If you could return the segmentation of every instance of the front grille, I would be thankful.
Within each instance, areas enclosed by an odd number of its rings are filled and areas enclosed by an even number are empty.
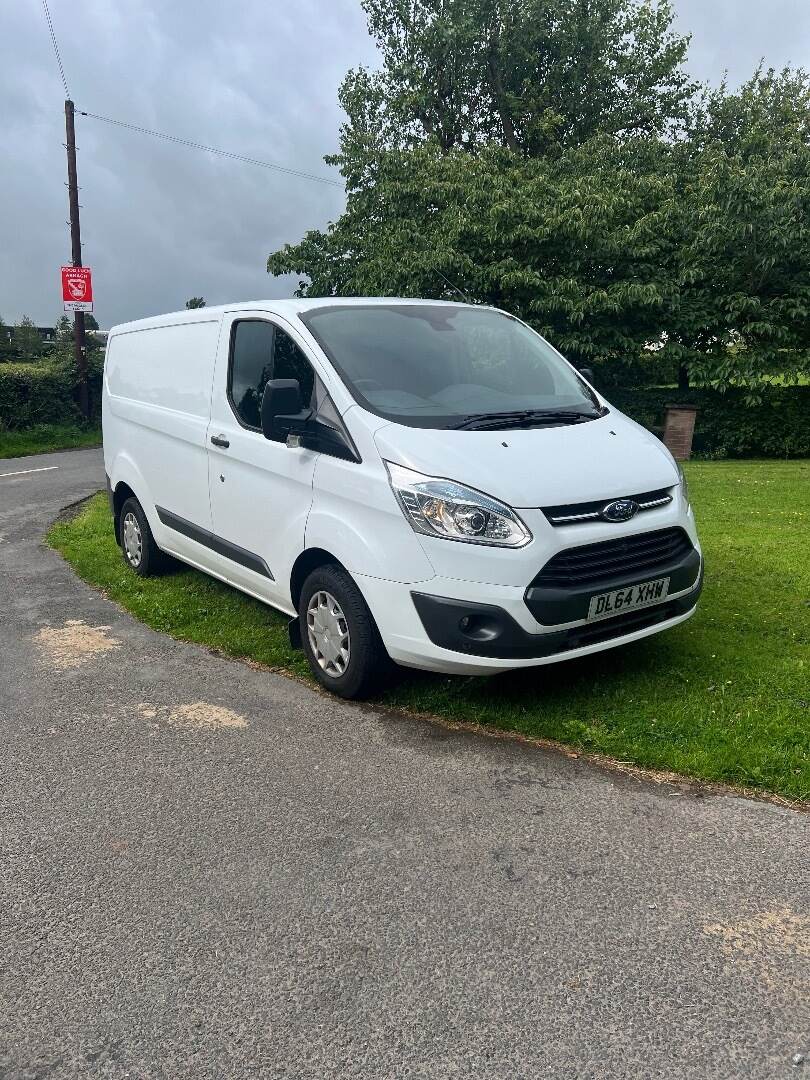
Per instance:
[[[601,519],[603,509],[617,499],[603,499],[581,503],[560,505],[540,508],[548,520],[555,527],[577,524]],[[665,488],[636,494],[618,497],[637,503],[639,513],[667,505],[672,502],[672,495],[669,489]]]
[[[559,588],[586,587],[606,580],[630,577],[641,577],[648,571],[652,572],[682,557],[692,550],[692,544],[684,530],[678,527],[664,529],[566,549],[551,558],[531,584],[530,588],[554,587]]]

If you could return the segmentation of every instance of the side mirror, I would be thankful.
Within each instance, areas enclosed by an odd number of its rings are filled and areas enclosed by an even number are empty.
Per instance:
[[[592,385],[595,385],[595,374],[592,368],[588,367],[582,367],[578,369],[580,373],[586,381]]]
[[[276,379],[267,381],[263,394],[261,406],[261,426],[264,437],[273,440],[283,440],[292,432],[300,433],[311,414],[311,410],[303,409],[299,381],[290,379]]]

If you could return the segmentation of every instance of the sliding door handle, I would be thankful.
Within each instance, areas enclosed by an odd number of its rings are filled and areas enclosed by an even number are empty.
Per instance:
[[[217,447],[226,448],[230,447],[229,440],[222,434],[218,435],[211,436],[211,443]]]

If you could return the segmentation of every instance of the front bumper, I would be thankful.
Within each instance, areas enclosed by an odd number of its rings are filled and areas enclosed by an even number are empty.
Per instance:
[[[539,512],[521,511],[536,540],[519,551],[501,552],[423,538],[437,576],[409,583],[356,574],[355,578],[373,614],[389,654],[400,665],[447,673],[479,675],[552,663],[587,655],[649,636],[681,623],[694,613],[702,587],[703,561],[691,511],[678,497],[672,505],[649,512],[645,537],[659,530],[683,530],[689,538],[685,548],[649,565],[628,570],[627,582],[621,572],[578,589],[577,582],[563,583],[565,595],[554,596],[555,583],[543,579],[540,572],[561,552],[624,537],[629,541],[640,532],[634,520],[614,528],[599,523],[553,529]],[[588,600],[592,595],[663,576],[671,576],[669,594],[662,603],[603,620],[587,621]]]
[[[690,613],[695,607],[702,589],[702,569],[697,581],[686,591],[653,606],[641,608],[606,619],[583,623],[561,630],[536,634],[528,632],[507,612],[499,607],[413,592],[412,598],[430,641],[441,648],[469,655],[505,659],[535,659],[556,656],[596,645],[608,643],[642,630],[653,630],[662,624]]]
[[[525,589],[449,579],[431,579],[428,601],[436,601],[442,612],[429,630],[418,610],[414,586],[359,574],[355,578],[377,622],[388,653],[399,665],[449,674],[486,675],[573,659],[638,640],[682,623],[694,613],[702,585],[702,572],[697,583],[680,596],[669,596],[663,604],[638,610],[639,622],[632,624],[604,620],[551,629],[536,622],[525,601]],[[480,613],[481,608],[488,615],[496,614],[501,633],[492,635],[486,625],[471,623],[471,629],[485,631],[463,641],[446,628],[451,616],[456,624],[467,615]],[[437,623],[445,627],[437,633]],[[434,605],[425,602],[423,610]]]

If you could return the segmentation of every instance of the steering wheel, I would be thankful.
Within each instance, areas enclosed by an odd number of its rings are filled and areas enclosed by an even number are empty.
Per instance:
[[[355,379],[354,384],[357,389],[362,391],[367,390],[383,390],[384,388],[380,382],[372,378],[363,378],[359,379]]]

